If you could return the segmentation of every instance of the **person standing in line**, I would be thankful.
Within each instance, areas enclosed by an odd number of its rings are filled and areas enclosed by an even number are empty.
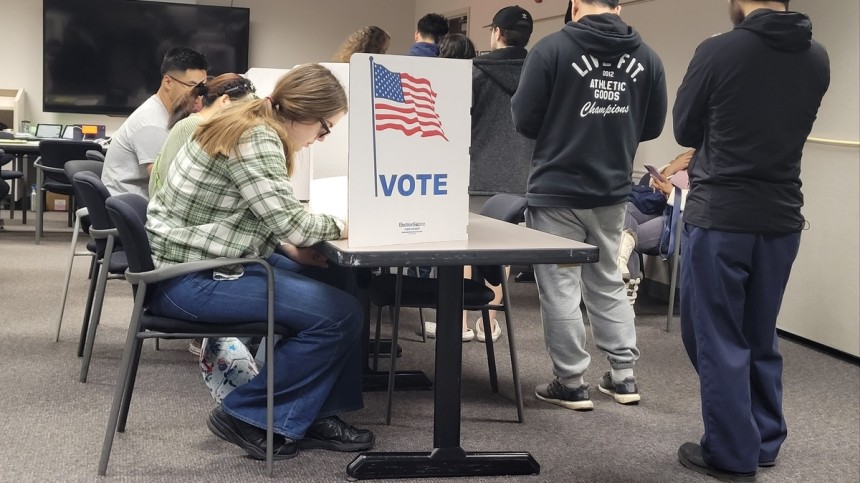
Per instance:
[[[474,58],[472,76],[471,163],[469,193],[479,195],[492,195],[503,192],[525,193],[529,165],[535,143],[515,131],[511,115],[511,97],[517,89],[527,52],[526,48],[533,30],[533,19],[528,11],[518,6],[509,6],[499,9],[488,26],[490,37],[490,52]],[[496,311],[489,311],[490,336],[494,342],[502,336],[502,329],[496,318]],[[474,323],[475,338],[480,342],[486,342],[486,336],[482,315]],[[496,293],[491,304],[499,304],[502,299],[501,285],[489,287]],[[464,312],[463,331],[469,330],[468,323]],[[466,271],[466,277],[471,277],[471,266]],[[505,277],[509,275],[510,267],[505,267]]]
[[[777,316],[805,223],[800,179],[802,151],[830,81],[829,59],[825,49],[812,38],[812,27],[808,16],[787,10],[789,1],[729,0],[733,30],[701,42],[693,57],[674,104],[674,135],[679,144],[697,149],[688,169],[691,185],[685,204],[681,272],[681,322],[683,343],[699,376],[704,433],[699,443],[686,442],[678,449],[678,459],[684,467],[725,480],[754,481],[759,467],[773,467],[787,433],[782,407],[782,361],[776,335]]]
[[[447,34],[440,40],[438,57],[442,58],[465,59],[473,59],[476,55],[476,50],[474,44],[469,37],[463,34]]]
[[[593,407],[584,375],[592,359],[585,348],[586,334],[579,301],[584,300],[596,346],[607,354],[610,367],[599,382],[598,389],[622,404],[638,404],[640,396],[633,369],[638,356],[633,311],[616,261],[631,183],[634,156],[640,142],[656,138],[662,131],[668,106],[663,65],[656,53],[644,43],[637,32],[621,20],[619,0],[572,0],[573,21],[536,44],[527,55],[518,88],[512,99],[513,122],[518,132],[536,141],[528,182],[526,222],[531,228],[594,245],[601,253],[600,261],[579,266],[535,265],[546,345],[553,364],[554,380],[535,389],[537,399],[570,409],[590,411]]]
[[[446,18],[440,14],[431,13],[422,17],[417,24],[417,29],[414,35],[415,42],[408,51],[408,55],[414,56],[433,57],[437,57],[439,53],[438,42],[448,33],[449,29],[448,23]]]
[[[111,195],[126,193],[134,193],[149,198],[149,179],[153,164],[167,138],[169,117],[175,103],[190,92],[190,90],[207,79],[208,63],[204,55],[187,47],[173,47],[165,53],[161,67],[161,82],[158,91],[132,113],[113,136],[105,160],[101,178]]]
[[[390,42],[390,36],[386,31],[379,27],[375,26],[366,26],[352,33],[342,44],[333,58],[332,62],[348,63],[352,55],[356,53],[372,53],[385,54],[389,48]]]

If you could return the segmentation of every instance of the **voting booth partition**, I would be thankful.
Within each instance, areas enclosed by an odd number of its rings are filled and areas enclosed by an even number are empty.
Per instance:
[[[297,198],[309,201],[309,210],[349,218],[349,246],[354,247],[465,240],[467,236],[471,91],[471,62],[467,60],[384,55],[355,54],[349,63],[323,63],[341,82],[349,94],[349,111],[326,138],[298,152],[292,181]],[[277,82],[289,69],[251,68],[246,75],[254,84],[260,97],[269,95]]]
[[[467,240],[470,125],[471,85],[471,62],[467,60],[369,54],[354,54],[350,62],[349,97],[350,101],[348,186],[349,246],[354,247]]]

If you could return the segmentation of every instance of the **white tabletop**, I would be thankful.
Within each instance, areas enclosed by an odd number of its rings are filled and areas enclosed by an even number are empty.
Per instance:
[[[489,265],[498,264],[589,263],[598,261],[598,249],[590,245],[476,214],[469,213],[468,240],[366,247],[350,247],[347,239],[322,243],[320,249],[326,256],[339,265],[356,267],[438,265]]]

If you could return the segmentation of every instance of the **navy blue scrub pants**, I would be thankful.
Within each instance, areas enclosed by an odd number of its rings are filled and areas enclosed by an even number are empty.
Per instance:
[[[776,334],[776,321],[791,268],[799,248],[800,234],[760,235],[709,230],[686,224],[683,229],[681,275],[681,318],[682,338],[689,357],[699,375],[704,433],[701,442],[705,462],[716,468],[737,472],[755,472],[759,461],[774,461],[787,434],[782,408],[782,362]]]

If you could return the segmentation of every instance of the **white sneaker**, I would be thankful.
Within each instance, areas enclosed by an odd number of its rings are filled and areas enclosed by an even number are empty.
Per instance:
[[[639,287],[641,282],[641,278],[630,278],[626,283],[627,295],[631,306],[634,305],[637,298],[638,292]]]
[[[636,245],[636,238],[634,233],[629,229],[624,229],[622,232],[619,247],[619,251],[617,259],[617,265],[625,278],[629,278],[628,266],[628,262],[633,250]]]
[[[425,321],[425,334],[427,338],[436,339],[436,330],[437,326],[435,322]],[[462,341],[467,342],[473,340],[475,337],[475,332],[471,329],[466,329],[462,334]]]
[[[485,342],[486,340],[484,329],[483,318],[479,317],[476,321],[475,326],[475,333],[476,337],[479,342]],[[501,327],[496,319],[493,320],[491,325],[495,327],[494,328],[492,334],[492,340],[493,342],[497,341],[500,337],[502,333]]]

